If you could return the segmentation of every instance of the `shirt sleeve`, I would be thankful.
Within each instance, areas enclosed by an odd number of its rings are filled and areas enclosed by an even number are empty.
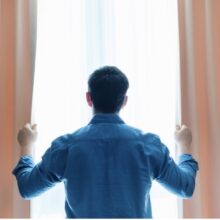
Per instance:
[[[154,156],[154,163],[156,160],[156,163],[154,167],[154,179],[158,181],[160,184],[173,193],[184,198],[188,198],[192,196],[195,188],[195,181],[197,172],[199,168],[198,166],[198,162],[189,154],[183,154],[179,156],[179,161],[177,165],[175,162],[170,156],[168,148],[162,143],[158,137],[156,137],[155,140],[155,144],[157,149],[157,153]]]
[[[22,197],[26,199],[30,199],[39,195],[53,186],[58,182],[62,182],[65,169],[67,157],[67,147],[64,142],[63,138],[59,138],[54,141],[49,149],[45,153],[42,158],[41,162],[35,165],[31,156],[25,156],[21,157],[18,163],[12,173],[14,174],[16,178],[19,191]]]

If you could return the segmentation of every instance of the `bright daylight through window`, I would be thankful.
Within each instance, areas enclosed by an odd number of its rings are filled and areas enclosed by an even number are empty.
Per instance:
[[[37,122],[39,129],[39,139],[36,146],[35,161],[38,162],[45,151],[50,145],[51,141],[57,137],[66,133],[71,133],[88,123],[92,115],[85,101],[85,93],[87,89],[87,79],[89,74],[98,67],[105,65],[116,65],[128,76],[130,83],[128,105],[121,111],[121,116],[126,123],[139,128],[146,132],[151,132],[160,135],[161,139],[169,148],[172,156],[176,155],[175,150],[173,135],[175,125],[178,88],[178,67],[179,63],[178,50],[178,33],[177,0],[67,0],[38,0],[37,47],[33,105],[33,122]],[[56,186],[31,202],[31,215],[38,218],[49,217],[65,217],[64,208],[64,194],[63,183]],[[153,213],[153,217],[177,217],[177,200],[176,196],[166,192],[160,185],[154,182],[151,194]]]

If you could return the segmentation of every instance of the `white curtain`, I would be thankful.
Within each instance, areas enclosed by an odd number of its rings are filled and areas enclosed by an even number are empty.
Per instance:
[[[38,0],[38,6],[37,49],[32,117],[34,122],[38,123],[40,135],[36,148],[35,157],[37,162],[45,151],[50,145],[51,141],[62,134],[69,133],[88,123],[91,117],[91,110],[86,106],[85,96],[88,75],[98,67],[106,65],[116,65],[128,76],[130,83],[128,105],[121,111],[121,117],[130,125],[141,128],[144,132],[153,132],[159,134],[162,140],[169,148],[173,157],[175,153],[173,138],[173,133],[175,125],[178,88],[177,82],[179,72],[178,39],[177,0]],[[40,197],[33,200],[32,205],[32,217],[64,217],[64,192],[62,183]],[[177,200],[175,196],[168,193],[155,183],[151,193],[153,212],[153,217],[177,217]]]

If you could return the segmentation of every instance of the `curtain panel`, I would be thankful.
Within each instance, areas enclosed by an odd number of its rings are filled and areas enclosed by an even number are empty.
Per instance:
[[[0,84],[0,136],[0,164],[1,181],[0,186],[0,218],[23,218],[30,217],[30,203],[21,199],[18,192],[15,180],[11,173],[19,157],[20,149],[16,140],[16,135],[19,128],[26,122],[31,120],[31,108],[33,83],[34,63],[36,35],[36,0],[24,0],[20,1],[12,0],[1,0],[0,3]]]
[[[191,127],[193,132],[193,153],[199,162],[200,168],[199,174],[197,180],[196,192],[191,200],[184,200],[183,205],[183,217],[188,218],[220,218],[219,200],[220,196],[220,190],[218,189],[220,184],[220,174],[218,170],[220,166],[220,159],[219,161],[220,149],[219,147],[220,139],[220,65],[219,61],[220,55],[220,13],[220,0],[179,0],[179,22],[180,44],[181,89],[182,99],[181,107],[182,121]]]

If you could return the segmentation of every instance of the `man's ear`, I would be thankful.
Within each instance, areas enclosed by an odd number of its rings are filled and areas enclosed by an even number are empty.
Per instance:
[[[125,105],[126,106],[128,99],[128,97],[127,94],[124,98],[123,104],[122,105],[122,109]]]
[[[90,92],[86,92],[86,99],[89,106],[92,107],[93,105]]]

